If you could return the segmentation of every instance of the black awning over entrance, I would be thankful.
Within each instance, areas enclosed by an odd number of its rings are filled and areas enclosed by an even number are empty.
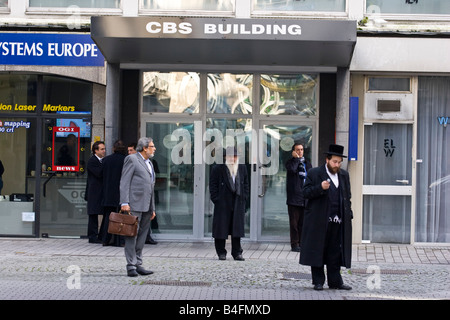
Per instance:
[[[189,18],[155,17],[124,17],[103,16],[91,18],[91,36],[109,63],[155,64],[240,65],[349,67],[356,40],[356,21],[272,19]]]

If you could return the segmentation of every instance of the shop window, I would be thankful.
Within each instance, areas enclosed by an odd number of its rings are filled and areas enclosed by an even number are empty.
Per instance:
[[[252,75],[244,74],[235,74],[223,73],[221,74],[208,74],[207,95],[207,108],[209,113],[230,114],[252,114],[252,99],[253,77]]]
[[[36,164],[35,160],[36,152],[36,118],[8,118],[0,116],[0,235],[13,235],[30,236],[34,234],[35,230],[34,188],[29,188],[30,183],[30,179],[34,179]]]
[[[44,76],[44,92],[43,113],[63,114],[85,114],[90,115],[92,108],[92,83],[67,78],[52,76]]]
[[[408,15],[412,14],[417,15],[424,15],[428,14],[437,15],[446,15],[450,14],[450,2],[446,0],[429,0],[425,1],[413,0],[398,1],[386,0],[366,0],[366,10],[367,14],[393,14]]]
[[[419,77],[418,86],[417,147],[416,171],[417,175],[416,190],[416,215],[415,238],[416,242],[450,242],[450,127],[450,77]]]
[[[235,4],[235,0],[224,0],[220,1],[212,0],[193,0],[189,1],[179,0],[143,0],[141,8],[143,9],[156,10],[194,10],[217,11],[234,11]]]
[[[79,1],[71,0],[62,0],[58,1],[50,0],[29,0],[29,7],[35,7],[40,8],[44,7],[57,8],[66,8],[70,6],[76,6],[82,8],[120,8],[121,1],[117,0],[83,0]]]
[[[261,74],[261,81],[260,104],[260,113],[268,115],[290,115],[313,116],[317,115],[318,75],[303,74],[285,75],[277,75]]]
[[[346,8],[346,0],[336,0],[332,1],[328,0],[306,0],[298,1],[286,0],[282,1],[264,0],[253,0],[253,10],[258,11],[287,11],[285,12],[294,11],[319,12],[345,12]]]
[[[200,77],[198,73],[190,72],[170,72],[166,73],[160,72],[144,72],[143,77],[143,112],[160,113],[186,113],[190,114],[199,112],[199,89]]]
[[[8,0],[0,0],[0,10],[3,8],[8,8]]]
[[[19,116],[23,114],[32,113],[37,113],[36,107],[37,103],[36,97],[37,87],[37,76],[33,75],[18,75],[0,74],[0,114],[11,113]]]

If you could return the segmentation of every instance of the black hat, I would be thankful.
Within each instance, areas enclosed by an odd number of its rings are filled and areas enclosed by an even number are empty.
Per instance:
[[[227,156],[238,156],[238,153],[236,148],[234,147],[227,147],[225,151]]]
[[[343,155],[344,147],[340,145],[332,144],[330,144],[329,149],[329,151],[324,154],[330,155],[334,155],[339,156],[345,158],[347,158],[347,156]]]

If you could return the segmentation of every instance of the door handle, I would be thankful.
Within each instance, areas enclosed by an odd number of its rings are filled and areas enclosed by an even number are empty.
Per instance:
[[[409,180],[396,180],[397,183],[408,184],[409,184]]]

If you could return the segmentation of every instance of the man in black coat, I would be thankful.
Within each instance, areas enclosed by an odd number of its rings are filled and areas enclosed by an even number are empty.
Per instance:
[[[343,146],[331,144],[327,153],[326,164],[308,171],[304,187],[304,196],[308,200],[305,212],[302,236],[302,246],[300,256],[300,264],[311,266],[312,280],[315,290],[322,290],[325,280],[324,265],[327,264],[327,278],[328,286],[333,289],[351,290],[350,286],[344,284],[340,272],[340,267],[343,266],[347,268],[351,268],[352,234],[352,227],[351,220],[353,216],[351,205],[351,190],[348,172],[339,168],[344,158]]]
[[[120,181],[124,160],[127,154],[127,148],[120,139],[113,144],[113,153],[105,157],[102,162],[103,168],[103,200],[102,204],[103,208],[103,219],[102,242],[104,246],[110,245],[119,246],[123,245],[124,239],[118,235],[113,235],[108,233],[109,215],[112,212],[119,212],[120,203]],[[113,240],[111,244],[111,239]]]
[[[290,228],[290,232],[291,250],[295,252],[300,252],[300,242],[303,223],[305,202],[303,194],[303,187],[307,172],[311,168],[311,164],[303,157],[304,149],[303,145],[299,142],[296,142],[292,148],[292,157],[286,162],[285,166],[287,171],[286,174],[286,190],[287,198],[286,203],[288,207],[288,211]]]
[[[87,235],[90,243],[101,243],[101,235],[99,235],[98,219],[98,215],[103,214],[102,201],[102,186],[103,182],[102,173],[102,160],[106,153],[105,145],[103,141],[96,141],[92,147],[92,152],[93,154],[88,161],[87,166],[87,175],[88,173],[85,197],[86,202],[87,200],[88,230]]]
[[[226,256],[227,252],[225,248],[226,239],[231,235],[232,255],[235,260],[241,261],[245,260],[242,255],[241,238],[245,236],[244,226],[245,224],[245,217],[246,201],[249,194],[249,184],[246,166],[238,163],[238,157],[236,149],[227,147],[225,164],[217,164],[212,168],[209,185],[210,191],[210,198],[214,205],[214,211],[212,231],[212,235],[215,240],[215,248],[220,260],[226,260]]]

